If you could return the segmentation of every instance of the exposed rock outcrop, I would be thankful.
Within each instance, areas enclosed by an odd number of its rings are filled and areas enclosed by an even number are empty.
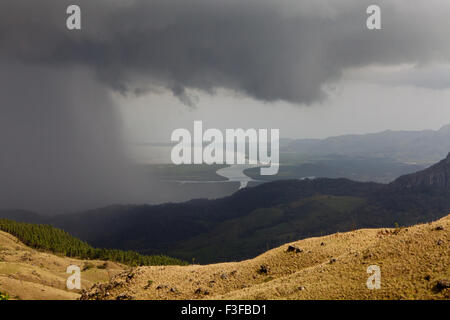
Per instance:
[[[450,152],[447,157],[443,160],[436,164],[422,171],[407,175],[401,176],[390,185],[395,186],[393,187],[408,188],[409,189],[419,187],[435,187],[442,188],[450,190]]]

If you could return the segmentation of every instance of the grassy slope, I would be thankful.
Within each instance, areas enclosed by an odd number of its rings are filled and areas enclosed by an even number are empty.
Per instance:
[[[69,265],[77,265],[82,269],[86,268],[81,274],[82,288],[87,288],[98,282],[106,282],[114,275],[125,270],[127,266],[112,262],[107,262],[106,266],[103,270],[104,261],[94,260],[87,261],[74,258],[70,258],[32,249],[26,246],[15,237],[5,232],[0,231],[0,292],[8,294],[11,299],[77,299],[80,295],[78,290],[70,291],[66,289],[66,281],[69,275],[65,272]]]
[[[402,229],[366,229],[303,240],[291,243],[303,249],[300,253],[286,252],[288,244],[269,251],[251,260],[239,262],[208,265],[141,267],[114,277],[109,284],[96,285],[83,294],[83,298],[114,299],[118,296],[136,299],[382,299],[450,299],[450,288],[438,292],[435,288],[437,281],[450,278],[450,215],[436,222]],[[368,266],[374,264],[381,267],[381,290],[368,290],[366,286],[368,275],[366,271]],[[258,272],[264,264],[269,270],[267,274]],[[435,230],[439,226],[444,230]]]

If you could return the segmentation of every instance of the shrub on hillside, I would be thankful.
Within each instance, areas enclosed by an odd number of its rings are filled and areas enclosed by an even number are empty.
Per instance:
[[[0,301],[9,300],[9,296],[8,294],[4,294],[0,292]]]

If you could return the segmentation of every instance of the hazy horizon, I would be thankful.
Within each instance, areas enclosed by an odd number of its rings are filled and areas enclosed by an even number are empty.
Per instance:
[[[322,136],[302,138],[304,137],[294,137],[280,136],[280,139],[289,140],[325,140],[331,138],[346,136],[361,136],[368,135],[379,134],[387,132],[426,132],[428,131],[433,132],[437,132],[446,127],[450,126],[450,122],[433,128],[407,129],[401,129],[403,128],[395,129],[385,129],[380,131],[360,132],[354,133],[356,132],[350,132],[336,135],[332,135],[321,137]],[[177,143],[176,142],[158,141],[127,141],[126,143],[130,145],[137,145],[135,146],[143,145],[166,146],[171,146]]]

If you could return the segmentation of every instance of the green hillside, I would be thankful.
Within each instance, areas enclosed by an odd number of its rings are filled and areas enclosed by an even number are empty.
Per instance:
[[[220,224],[206,233],[190,239],[174,250],[168,252],[172,255],[188,259],[192,257],[199,261],[212,261],[211,257],[217,261],[229,259],[238,260],[248,258],[250,252],[255,254],[301,238],[306,236],[323,235],[330,232],[329,227],[333,225],[333,229],[341,224],[344,231],[353,228],[352,223],[355,210],[365,204],[366,200],[362,198],[343,196],[319,195],[313,197],[269,208],[257,209],[244,216],[226,221]],[[310,230],[317,230],[315,233]]]
[[[185,265],[186,263],[180,260],[162,255],[142,255],[133,251],[126,251],[111,249],[101,249],[92,247],[87,243],[76,238],[64,231],[53,227],[49,225],[22,223],[0,218],[0,230],[7,232],[13,235],[29,247],[49,251],[53,253],[60,254],[70,257],[75,257],[83,259],[90,259],[109,260],[133,266],[142,265]]]

